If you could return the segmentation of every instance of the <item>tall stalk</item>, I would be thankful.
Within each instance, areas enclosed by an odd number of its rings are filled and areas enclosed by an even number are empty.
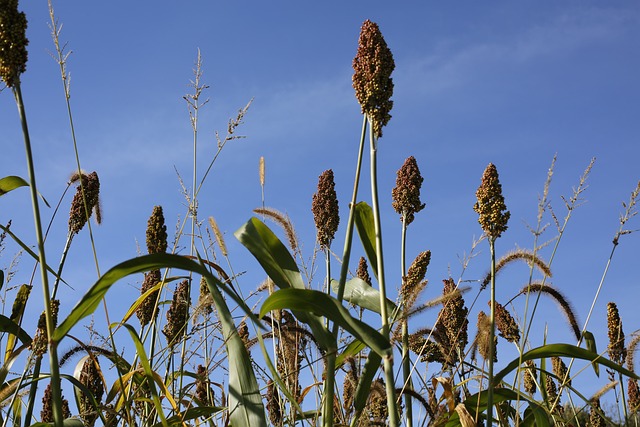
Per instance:
[[[57,350],[57,342],[51,339],[56,326],[54,322],[51,304],[51,299],[48,279],[46,258],[44,244],[44,238],[42,229],[34,164],[26,115],[23,99],[19,81],[13,88],[22,128],[24,140],[30,186],[30,191],[36,236],[44,302],[44,308],[49,346],[48,350],[50,364],[54,422],[56,427],[62,427],[63,423],[62,406],[61,407],[62,397],[61,392],[59,364]]]

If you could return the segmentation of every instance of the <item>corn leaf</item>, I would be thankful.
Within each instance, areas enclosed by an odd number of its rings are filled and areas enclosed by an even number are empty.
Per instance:
[[[355,277],[345,283],[344,295],[344,299],[350,303],[360,307],[374,312],[380,314],[380,294],[378,290],[369,285],[358,277]],[[387,299],[387,313],[394,313],[397,307],[391,300]],[[331,286],[335,293],[337,292],[339,283],[337,280],[331,280]]]
[[[7,176],[0,179],[0,196],[1,196],[15,189],[30,185],[25,180],[20,177],[16,176]]]

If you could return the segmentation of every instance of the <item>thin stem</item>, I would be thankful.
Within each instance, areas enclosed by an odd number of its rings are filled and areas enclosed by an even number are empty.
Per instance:
[[[412,389],[411,376],[411,367],[409,343],[408,317],[405,317],[402,324],[402,357],[403,379],[403,389]],[[405,211],[403,211],[402,216],[401,252],[401,277],[404,278],[406,274],[406,250],[407,216]],[[406,419],[406,423],[407,427],[413,427],[413,417],[411,393],[405,393]]]
[[[491,268],[490,311],[490,334],[489,339],[488,372],[488,385],[487,408],[487,427],[491,427],[493,423],[493,373],[495,353],[494,341],[495,337],[495,269],[496,265],[495,250],[495,238],[491,237],[489,238],[491,258]]]
[[[372,200],[372,206],[374,221],[374,226],[376,241],[376,252],[379,290],[380,298],[380,307],[382,326],[381,334],[388,339],[390,328],[386,300],[386,288],[384,270],[382,236],[379,201],[378,196],[377,171],[377,139],[374,135],[373,131],[373,127],[370,127],[370,165]],[[393,427],[399,425],[395,387],[394,381],[393,360],[392,355],[388,355],[383,358],[386,390],[389,418],[389,425]]]
[[[51,385],[52,393],[54,422],[56,427],[62,427],[63,423],[62,407],[61,406],[62,399],[60,385],[60,375],[57,350],[57,342],[51,339],[53,335],[55,327],[52,310],[50,293],[44,244],[44,239],[40,214],[34,164],[25,109],[21,92],[20,83],[17,83],[13,89],[20,118],[22,127],[26,154],[31,197],[39,259],[44,303],[44,307],[49,345],[49,353],[51,376]]]

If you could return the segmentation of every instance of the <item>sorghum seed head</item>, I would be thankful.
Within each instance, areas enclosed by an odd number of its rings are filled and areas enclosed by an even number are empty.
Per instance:
[[[312,210],[317,232],[317,239],[321,248],[328,248],[330,245],[338,228],[339,222],[339,209],[336,191],[335,190],[334,176],[333,171],[330,169],[323,172],[319,177],[317,191],[313,196],[312,203]]]
[[[610,359],[615,363],[622,365],[626,358],[625,338],[622,326],[622,324],[616,304],[610,301],[607,305],[607,313],[608,335],[609,339],[608,352]]]
[[[506,207],[498,174],[496,167],[490,163],[484,171],[481,184],[476,193],[477,201],[474,206],[474,210],[480,215],[478,221],[487,236],[491,239],[495,239],[501,236],[502,233],[508,229],[507,224],[510,217],[510,212],[506,210]]]
[[[44,312],[40,315],[37,328],[30,346],[31,350],[36,356],[40,357],[48,350],[48,340],[46,320],[46,316]],[[57,319],[60,301],[56,299],[50,300],[53,324],[54,328],[57,324]]]
[[[568,371],[567,367],[563,360],[559,357],[551,357],[553,373],[558,377],[560,381],[565,381],[566,376],[566,385],[571,386],[571,378],[567,375]]]
[[[490,348],[490,321],[488,316],[481,310],[478,315],[477,328],[477,332],[476,341],[478,352],[487,362],[489,358]],[[497,337],[494,336],[494,362],[497,362]]]
[[[148,252],[149,254],[164,253],[167,251],[167,235],[165,221],[163,214],[163,210],[161,206],[154,206],[152,213],[148,221],[146,232],[146,241]]]
[[[520,333],[519,328],[514,319],[505,307],[500,304],[496,302],[495,306],[496,326],[501,336],[508,341],[513,343],[517,343],[520,339]]]
[[[46,388],[42,399],[41,422],[47,423],[51,423],[54,421],[53,416],[53,396],[51,386],[49,383]],[[68,401],[62,396],[62,414],[64,420],[71,417]]]
[[[417,256],[409,268],[406,275],[403,279],[402,285],[400,291],[400,296],[405,306],[405,310],[413,306],[419,294],[427,284],[424,280],[428,266],[430,262],[431,255],[431,251],[424,251]]]
[[[356,272],[356,277],[360,278],[362,280],[370,286],[372,286],[372,283],[371,278],[368,272],[368,266],[365,258],[364,257],[360,257],[359,263]]]
[[[267,384],[267,405],[266,405],[269,416],[270,422],[275,426],[281,426],[283,421],[282,412],[280,401],[276,387],[273,381],[269,380]]]
[[[88,219],[95,211],[96,215],[96,220],[99,224],[101,220],[99,197],[100,191],[100,182],[97,174],[95,171],[89,174],[81,173],[80,175],[74,174],[71,180],[73,182],[77,180],[80,181],[73,199],[71,205],[68,224],[69,230],[72,234],[78,234],[87,222]],[[86,212],[85,209],[85,200],[86,202]]]
[[[172,347],[178,342],[187,324],[189,315],[188,311],[189,305],[187,298],[189,294],[189,280],[184,280],[177,286],[173,296],[172,302],[167,312],[167,322],[163,330],[165,336],[168,344]]]
[[[530,394],[534,394],[536,391],[536,375],[535,364],[531,359],[526,362],[526,366],[524,376],[524,390]]]
[[[206,406],[210,406],[208,394],[209,390],[208,382],[209,384],[208,373],[206,367],[202,365],[198,365],[197,368],[196,391],[196,397],[200,402],[201,405]]]
[[[212,300],[209,288],[205,278],[201,277],[199,289],[200,293],[198,301],[198,304],[201,310],[203,310],[206,315],[211,314],[213,311],[212,304]]]
[[[451,279],[443,280],[443,295],[455,295],[448,298],[443,302],[443,307],[438,317],[439,319],[436,326],[436,330],[441,338],[440,343],[446,363],[450,366],[454,366],[459,359],[464,353],[464,349],[468,342],[468,310],[465,306],[465,302],[461,295],[456,289],[456,283]]]
[[[153,319],[157,318],[158,311],[156,306],[159,290],[156,290],[149,295],[138,307],[136,311],[136,315],[140,322],[141,326],[145,326]],[[145,293],[150,289],[156,286],[161,280],[161,275],[160,270],[152,270],[145,274],[141,289],[141,294]]]
[[[0,77],[5,83],[7,87],[13,87],[20,83],[20,75],[26,71],[26,64],[28,56],[26,48],[28,41],[26,37],[27,20],[25,14],[18,11],[18,0],[0,0]]]
[[[382,127],[386,125],[391,118],[390,111],[393,106],[392,96],[394,87],[391,75],[395,67],[392,52],[388,47],[376,23],[366,20],[362,25],[359,38],[357,53],[353,61],[354,74],[352,79],[356,97],[361,107],[362,113],[367,115],[372,124],[373,133],[377,137],[382,136]]]
[[[79,380],[89,391],[89,395],[82,393],[79,400],[80,414],[85,426],[93,427],[98,416],[98,409],[94,405],[91,398],[88,396],[93,396],[98,404],[100,405],[104,392],[104,385],[100,373],[100,369],[97,360],[89,356],[85,361],[82,368]]]
[[[414,214],[422,210],[426,205],[420,201],[420,191],[423,180],[415,158],[411,155],[404,163],[397,173],[396,185],[392,191],[392,197],[393,201],[392,205],[396,212],[401,215],[401,221],[404,217],[407,225],[414,221]]]
[[[600,414],[601,407],[599,399],[591,399],[591,407],[589,421],[589,426],[596,427],[606,427],[606,422]]]
[[[640,408],[640,389],[638,385],[638,381],[632,378],[628,378],[628,402],[630,413],[634,414],[637,413]]]

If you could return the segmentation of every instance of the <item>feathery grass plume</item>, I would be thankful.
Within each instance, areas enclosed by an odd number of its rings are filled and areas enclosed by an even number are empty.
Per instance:
[[[292,223],[288,216],[272,208],[258,208],[254,209],[254,213],[262,215],[271,219],[283,228],[287,237],[291,250],[295,253],[299,251],[299,247],[297,235],[295,231]]]
[[[373,133],[377,137],[382,137],[382,128],[387,124],[391,117],[390,112],[393,106],[392,96],[394,87],[391,75],[395,67],[393,56],[384,39],[376,23],[366,20],[361,27],[358,45],[357,53],[353,61],[354,74],[352,80],[356,97],[361,107],[362,113],[367,115],[372,124]]]
[[[640,389],[638,385],[638,380],[631,378],[629,378],[627,387],[628,397],[628,402],[629,410],[630,414],[635,414],[639,412],[640,406]]]
[[[616,304],[610,301],[607,305],[607,319],[609,343],[608,346],[608,352],[610,360],[620,365],[624,364],[626,357],[625,338],[624,333],[622,328],[622,324]]]
[[[566,376],[567,379],[565,384],[570,387],[572,386],[571,377],[567,376],[568,370],[566,365],[560,357],[554,356],[551,358],[552,364],[552,368],[553,372],[559,379],[564,380]]]
[[[560,307],[566,318],[577,340],[580,340],[581,336],[581,330],[578,324],[573,308],[564,295],[556,289],[547,285],[539,283],[534,283],[525,286],[519,293],[524,295],[529,292],[539,292],[551,296]]]
[[[28,55],[26,47],[29,43],[26,37],[27,20],[24,12],[18,12],[18,0],[0,0],[0,77],[10,89],[20,83],[20,75],[26,71],[26,66]]]
[[[436,329],[442,338],[441,346],[446,365],[453,367],[462,357],[464,353],[464,349],[468,342],[468,309],[464,306],[465,302],[460,293],[450,298],[443,302],[443,307],[439,314]],[[443,281],[443,295],[447,295],[456,291],[456,283],[450,278]]]
[[[167,322],[163,329],[164,334],[170,347],[173,347],[178,341],[187,324],[189,315],[188,310],[189,305],[187,299],[189,282],[188,280],[184,280],[178,284],[174,293],[172,302],[167,312]]]
[[[487,361],[490,353],[490,321],[488,316],[482,310],[478,314],[477,326],[476,345],[479,354]],[[494,336],[493,347],[494,345],[494,353],[493,351],[494,362],[497,362],[497,336]]]
[[[162,206],[157,205],[153,208],[151,216],[149,218],[146,231],[146,241],[147,249],[149,254],[166,253],[168,244],[167,241],[167,228],[165,224],[165,220]]]
[[[545,277],[550,278],[552,277],[552,273],[548,265],[535,254],[532,252],[525,249],[518,249],[507,254],[500,259],[496,264],[495,271],[496,275],[505,267],[515,261],[519,260],[523,260],[533,264],[540,270]],[[491,280],[491,274],[489,271],[481,283],[481,290],[484,290]]]
[[[601,405],[599,399],[592,399],[590,402],[591,406],[589,420],[589,427],[606,427],[607,424],[601,414]]]
[[[265,184],[265,160],[263,156],[261,156],[259,162],[259,178],[260,184],[263,188]]]
[[[535,363],[531,360],[526,360],[526,366],[524,369],[524,390],[528,393],[532,395],[536,392],[537,387],[536,384],[536,380],[537,376],[535,368]]]
[[[364,257],[360,257],[359,263],[357,268],[356,271],[356,277],[360,278],[362,280],[367,284],[372,287],[372,281],[370,276],[368,272],[368,265],[366,260]]]
[[[219,228],[213,216],[209,216],[209,224],[214,233],[217,242],[221,252],[224,257],[228,256],[228,253],[224,237]]]
[[[30,345],[30,348],[37,357],[41,357],[47,352],[48,344],[46,318],[44,311],[40,316],[38,323],[36,332]],[[52,299],[50,302],[52,317],[54,328],[57,324],[57,317],[59,309],[60,301],[56,299]]]
[[[618,245],[619,239],[622,235],[630,234],[636,230],[624,229],[626,224],[632,217],[636,216],[638,212],[635,206],[640,195],[640,181],[638,181],[635,189],[631,194],[630,199],[628,203],[621,203],[625,209],[624,213],[620,215],[620,227],[613,240],[614,247]]]
[[[401,221],[404,217],[407,226],[413,222],[415,214],[425,208],[425,203],[421,203],[420,196],[420,191],[423,180],[415,158],[411,155],[404,163],[397,173],[396,186],[392,190],[393,207],[396,212],[401,215]]]
[[[520,331],[518,326],[514,319],[505,307],[500,304],[496,302],[495,306],[496,312],[496,326],[499,332],[499,335],[506,339],[508,341],[514,343],[518,343],[520,339]]]
[[[335,189],[334,176],[333,171],[330,169],[325,171],[318,177],[317,191],[312,198],[312,210],[317,232],[317,241],[322,249],[329,248],[332,241],[338,228],[339,222],[339,206]]]
[[[100,371],[98,360],[93,357],[88,357],[83,364],[80,375],[79,382],[86,387],[90,394],[80,393],[79,406],[80,410],[80,414],[85,426],[93,427],[98,416],[98,408],[95,407],[90,396],[93,396],[98,405],[100,405],[105,390],[103,380]]]
[[[197,366],[196,389],[195,396],[201,406],[211,406],[213,403],[209,398],[210,387],[208,386],[209,382],[207,368],[200,364]]]
[[[53,395],[51,387],[51,384],[48,384],[45,390],[42,400],[41,419],[40,421],[44,423],[51,423],[54,421],[53,414]],[[71,417],[68,400],[63,397],[62,400],[62,410],[63,420]]]
[[[637,346],[640,341],[640,333],[633,333],[632,338],[627,346],[626,353],[626,363],[627,367],[630,371],[635,372],[634,365],[634,359],[635,353]]]
[[[270,379],[267,384],[267,396],[266,398],[267,402],[266,406],[270,421],[272,425],[278,427],[283,425],[283,418],[282,409],[278,392],[274,382]]]
[[[141,325],[144,326],[150,323],[152,319],[157,318],[158,312],[156,305],[156,301],[159,294],[159,290],[157,290],[152,293],[140,304],[136,310],[136,315]],[[141,287],[141,294],[145,294],[150,289],[156,286],[162,280],[160,270],[152,270],[144,275],[144,280]]]
[[[95,213],[95,220],[99,225],[101,222],[101,213],[99,197],[100,191],[100,183],[97,173],[94,171],[89,174],[83,173],[74,173],[69,181],[73,182],[80,181],[73,199],[71,205],[68,224],[70,233],[75,234],[79,233],[84,226],[91,215]],[[85,199],[86,201],[86,212],[85,209]]]
[[[490,163],[485,170],[483,174],[481,184],[476,193],[477,201],[474,206],[474,210],[478,213],[479,217],[478,221],[484,231],[489,238],[494,240],[500,237],[508,228],[507,224],[511,214],[507,210],[503,195],[498,173],[494,164]]]
[[[412,263],[403,279],[400,291],[400,298],[404,305],[405,312],[408,312],[413,306],[419,295],[426,287],[427,283],[424,279],[431,257],[431,251],[424,251],[419,254]]]

